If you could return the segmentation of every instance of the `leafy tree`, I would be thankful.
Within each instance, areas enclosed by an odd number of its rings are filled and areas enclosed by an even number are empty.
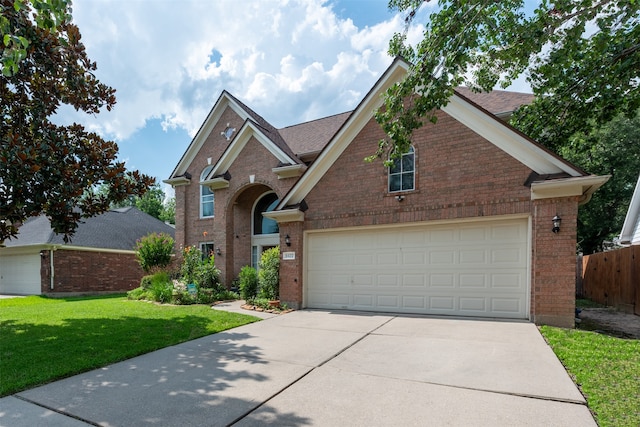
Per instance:
[[[146,193],[135,200],[135,206],[140,210],[156,218],[160,219],[164,209],[163,203],[164,193],[159,184],[154,184]]]
[[[50,120],[62,103],[91,114],[98,114],[103,107],[110,110],[115,103],[115,91],[97,80],[93,73],[97,65],[87,57],[79,30],[71,21],[70,1],[66,0],[0,0],[0,33],[2,37],[0,45],[0,162],[3,166],[0,170],[0,242],[17,235],[17,226],[30,217],[45,213],[50,219],[53,230],[64,235],[66,240],[73,234],[81,218],[97,215],[109,209],[111,203],[116,203],[133,194],[142,195],[153,182],[152,178],[135,171],[127,171],[123,162],[117,162],[118,146],[113,142],[104,140],[94,133],[87,132],[78,124],[63,126],[53,124]],[[91,189],[102,182],[109,188],[106,195],[94,194]]]
[[[506,88],[518,77],[525,73],[536,97],[535,101],[515,114],[512,122],[521,130],[554,150],[576,132],[606,123],[619,113],[631,116],[640,108],[639,76],[640,64],[640,0],[541,0],[533,13],[526,14],[524,0],[439,0],[439,10],[431,14],[425,25],[424,38],[413,47],[407,42],[406,33],[395,34],[390,43],[389,53],[403,57],[413,64],[407,77],[387,91],[383,108],[377,112],[376,118],[388,135],[388,140],[380,141],[376,155],[381,156],[388,150],[397,147],[396,153],[404,153],[409,146],[412,131],[427,121],[435,121],[435,110],[445,105],[456,87],[464,84],[477,91],[489,91],[497,86]],[[406,24],[408,29],[425,0],[390,0],[390,8],[407,13]]]
[[[589,132],[578,132],[571,137],[569,143],[560,148],[560,155],[584,169],[596,174],[612,175],[607,184],[597,191],[589,203],[580,207],[578,219],[578,249],[586,254],[604,250],[603,241],[613,241],[620,233],[640,171],[640,110],[632,120],[620,115],[604,126]]]
[[[169,199],[164,203],[162,211],[159,218],[163,221],[171,224],[175,224],[175,219],[176,201],[174,196]]]

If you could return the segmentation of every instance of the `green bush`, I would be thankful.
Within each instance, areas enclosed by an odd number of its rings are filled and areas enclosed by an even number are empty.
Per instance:
[[[279,246],[263,251],[259,265],[260,269],[258,273],[258,297],[273,300],[278,299],[279,291],[279,277],[280,255]]]
[[[151,233],[138,240],[135,247],[136,253],[136,257],[140,265],[145,272],[149,272],[155,269],[167,267],[171,262],[174,244],[174,239],[166,233]]]
[[[256,269],[250,266],[243,266],[239,274],[238,278],[240,297],[245,300],[248,300],[257,296],[258,286],[258,274]]]
[[[144,288],[142,286],[127,292],[127,298],[131,300],[141,300],[148,299],[148,290]]]
[[[219,279],[220,275],[220,270],[215,267],[215,262],[214,255],[211,255],[208,259],[201,262],[195,269],[194,277],[195,281],[200,288],[203,288],[219,290],[221,288]]]
[[[203,256],[202,252],[197,247],[193,246],[188,246],[183,249],[182,256],[182,262],[180,272],[183,281],[188,284],[195,284],[197,277],[197,271],[199,267],[202,263]]]

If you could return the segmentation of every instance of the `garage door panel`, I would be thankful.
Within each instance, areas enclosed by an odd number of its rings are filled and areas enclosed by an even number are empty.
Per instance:
[[[524,219],[495,221],[434,226],[381,227],[364,231],[329,231],[309,234],[305,261],[306,281],[305,297],[307,306],[317,308],[342,308],[417,313],[451,314],[496,317],[525,318],[528,298],[528,221]]]
[[[443,296],[435,296],[429,298],[430,309],[436,311],[446,311],[450,312],[453,311],[455,306],[453,297]]]
[[[6,255],[3,254],[0,258],[0,293],[26,295],[41,295],[41,278],[40,274],[41,260],[40,254]]]
[[[463,273],[459,275],[459,280],[460,288],[465,289],[486,289],[488,281],[487,275],[483,274],[465,274]]]

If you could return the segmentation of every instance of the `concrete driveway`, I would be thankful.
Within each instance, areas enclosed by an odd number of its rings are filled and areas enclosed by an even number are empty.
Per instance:
[[[0,399],[0,426],[216,426],[303,425],[352,426],[432,425],[469,426],[596,426],[583,398],[532,323],[302,310],[192,341]]]

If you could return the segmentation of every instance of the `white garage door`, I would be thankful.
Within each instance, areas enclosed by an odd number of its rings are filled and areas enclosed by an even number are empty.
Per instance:
[[[32,295],[41,295],[40,267],[40,258],[39,254],[18,255],[8,255],[2,254],[0,257],[0,293],[5,294]]]
[[[514,318],[528,318],[528,306],[528,220],[524,218],[441,225],[371,228],[359,231],[333,231],[308,233],[305,263],[307,269],[305,294],[307,307],[335,309]]]

